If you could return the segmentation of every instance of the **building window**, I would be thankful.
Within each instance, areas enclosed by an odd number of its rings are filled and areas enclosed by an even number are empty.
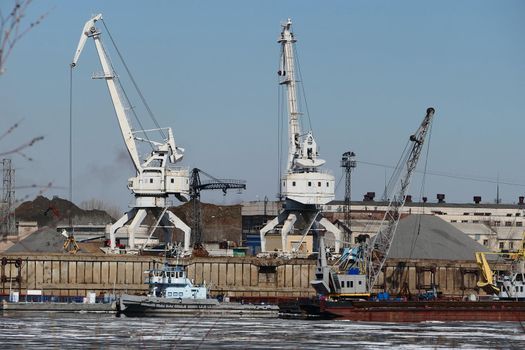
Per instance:
[[[310,188],[312,185],[312,184],[309,180],[308,185]]]
[[[451,223],[456,223],[458,221],[456,220],[451,220]]]
[[[494,226],[500,226],[501,222],[499,221],[494,221]]]
[[[174,183],[174,179],[172,177],[171,179],[171,183]]]
[[[463,215],[465,215],[465,216],[470,214],[468,212],[464,212]]]
[[[473,220],[472,223],[479,223],[479,220]]]
[[[292,186],[296,186],[296,182],[294,180],[292,183]]]
[[[514,244],[513,243],[515,242],[509,242],[509,248],[511,251],[514,247]]]
[[[321,182],[318,182],[318,187],[321,187]]]
[[[522,215],[519,213],[515,213],[515,217],[516,216],[518,217]]]
[[[507,213],[506,215],[507,217],[511,217],[513,215],[511,213]]]
[[[504,249],[504,242],[499,242],[499,249]]]
[[[478,241],[480,240],[480,234],[475,234],[475,240]]]
[[[523,222],[519,221],[517,223],[516,221],[516,226],[521,227],[523,226]]]
[[[150,179],[150,183],[153,183],[153,179],[151,177]]]
[[[486,246],[488,246],[488,239],[484,239],[483,241],[483,245]]]
[[[463,220],[460,222],[464,223],[468,223],[468,220]]]
[[[326,187],[329,187],[329,182],[326,182]]]
[[[286,182],[283,181],[283,182],[282,186],[285,187],[286,186]]]
[[[508,221],[505,221],[505,226],[509,227],[512,226],[512,222]]]

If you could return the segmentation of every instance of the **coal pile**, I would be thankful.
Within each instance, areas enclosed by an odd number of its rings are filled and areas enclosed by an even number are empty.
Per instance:
[[[68,225],[70,216],[73,224],[77,225],[92,224],[98,225],[111,223],[115,221],[112,217],[102,210],[84,210],[67,200],[55,196],[51,200],[43,196],[38,196],[32,201],[26,201],[16,208],[15,213],[17,220],[24,221],[37,221],[38,227],[62,225]]]

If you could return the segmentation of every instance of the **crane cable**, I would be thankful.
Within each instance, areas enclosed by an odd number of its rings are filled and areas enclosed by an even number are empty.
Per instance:
[[[70,65],[69,93],[69,163],[68,168],[69,166],[69,199],[70,203],[73,203],[73,191],[72,168],[72,162],[73,144],[72,140],[73,124],[73,67],[74,66]],[[68,211],[68,223],[71,230],[73,229],[71,213],[71,208]]]
[[[296,45],[298,44],[294,44],[292,47],[294,52],[295,62],[297,67],[298,79],[299,84],[301,88],[300,92],[303,98],[298,98],[298,102],[304,101],[306,113],[308,120],[309,128],[313,135],[313,129],[307,101],[306,96],[303,80],[300,64],[299,54]]]
[[[142,124],[141,121],[132,105],[131,101],[125,89],[117,75],[115,68],[111,59],[102,41],[99,41],[106,57],[108,58],[111,69],[113,75],[113,79],[118,85],[122,94],[128,105],[129,111],[130,109],[132,113],[141,130],[142,130],[147,141],[152,150],[154,150],[153,144],[149,138],[147,133],[144,132],[145,129]],[[119,52],[117,47],[115,45],[115,41],[111,40],[117,52]],[[127,118],[127,112],[126,115]],[[107,26],[106,29],[107,31]],[[110,37],[111,39],[111,34]]]
[[[138,94],[148,113],[150,117],[153,121],[155,125],[158,129],[163,138],[166,139],[166,136],[159,124],[147,102],[143,94],[135,80],[123,57],[114,40],[104,20],[102,18],[102,22],[115,49],[130,79]],[[144,128],[140,127],[144,130]]]

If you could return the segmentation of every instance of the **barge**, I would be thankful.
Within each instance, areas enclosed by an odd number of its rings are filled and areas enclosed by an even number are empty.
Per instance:
[[[340,319],[356,321],[381,322],[414,322],[437,321],[508,321],[521,322],[525,321],[525,301],[438,301],[392,301],[388,300],[382,301],[344,300],[333,301],[325,300],[305,300],[280,304],[280,317],[287,318],[318,319]]]

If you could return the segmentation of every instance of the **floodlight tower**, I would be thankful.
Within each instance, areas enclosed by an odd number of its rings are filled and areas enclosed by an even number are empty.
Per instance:
[[[288,139],[289,145],[286,172],[281,179],[281,192],[284,199],[283,211],[276,217],[270,221],[260,230],[261,246],[261,251],[266,251],[266,235],[278,226],[282,225],[280,231],[283,252],[289,252],[288,243],[288,234],[294,230],[294,225],[300,217],[302,227],[299,234],[306,236],[313,226],[319,226],[334,234],[336,251],[339,250],[341,235],[341,231],[321,214],[321,206],[334,199],[335,181],[334,176],[327,172],[320,169],[326,160],[319,158],[318,147],[311,130],[303,135],[300,126],[299,119],[301,115],[298,105],[297,84],[295,66],[294,49],[295,37],[291,30],[292,23],[290,19],[282,26],[281,34],[278,41],[281,45],[281,60],[279,73],[280,79],[280,85],[285,86],[287,91],[288,113]]]
[[[352,233],[351,228],[351,209],[350,205],[351,199],[351,177],[352,169],[356,167],[355,152],[349,151],[342,154],[341,166],[345,174],[345,187],[344,204],[343,211],[344,215],[343,222],[343,228],[345,232],[345,237],[344,241],[346,246],[347,246]]]

